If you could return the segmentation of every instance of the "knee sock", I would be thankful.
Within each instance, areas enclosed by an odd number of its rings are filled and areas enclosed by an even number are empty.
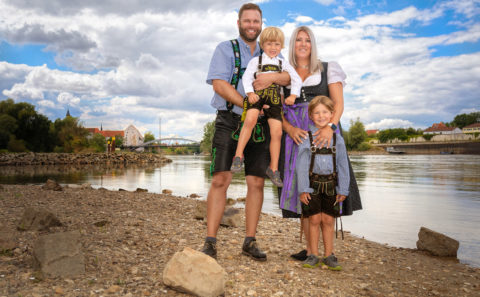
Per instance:
[[[205,241],[208,242],[216,243],[217,239],[216,241],[216,237],[206,237]]]
[[[244,241],[244,245],[248,245],[252,240],[255,240],[255,237],[245,237]]]

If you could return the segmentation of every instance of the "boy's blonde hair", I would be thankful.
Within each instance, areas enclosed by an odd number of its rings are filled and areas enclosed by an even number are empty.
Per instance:
[[[267,27],[261,32],[260,36],[260,40],[259,42],[261,47],[263,48],[263,44],[268,41],[280,41],[282,48],[284,48],[284,40],[285,40],[283,32],[278,28],[276,27]]]
[[[315,96],[310,102],[308,106],[308,112],[310,119],[313,112],[313,111],[317,106],[321,104],[325,106],[327,109],[333,113],[334,111],[334,103],[332,99],[326,96]]]

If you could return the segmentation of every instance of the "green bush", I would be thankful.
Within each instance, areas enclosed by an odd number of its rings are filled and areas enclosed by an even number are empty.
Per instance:
[[[360,151],[366,151],[370,149],[371,147],[371,145],[370,144],[366,142],[363,142],[357,146],[357,150]]]
[[[426,141],[430,141],[435,135],[436,134],[423,134],[422,136]]]

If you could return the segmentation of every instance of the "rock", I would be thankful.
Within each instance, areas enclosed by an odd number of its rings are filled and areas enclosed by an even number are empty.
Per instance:
[[[197,201],[194,213],[194,218],[197,219],[203,219],[207,217],[207,206],[206,201]]]
[[[236,203],[236,200],[232,198],[227,198],[226,203],[228,205],[232,205]]]
[[[97,227],[103,227],[108,224],[110,223],[110,222],[106,220],[102,220],[102,221],[95,222],[94,225]]]
[[[62,226],[62,223],[58,220],[56,216],[50,212],[42,209],[34,209],[30,207],[27,207],[24,212],[23,216],[17,226],[17,229],[22,231],[29,230],[35,230],[40,231],[47,230],[51,227],[58,226]]]
[[[163,283],[167,286],[171,287],[181,292],[185,292],[199,296],[218,296],[225,293],[226,273],[224,269],[212,258],[196,250],[187,247],[181,252],[176,252],[167,264],[163,272]]]
[[[106,292],[109,294],[113,294],[119,292],[121,289],[121,287],[117,285],[113,285],[107,289]]]
[[[424,227],[421,227],[418,234],[419,239],[416,243],[417,249],[427,251],[436,256],[452,257],[456,257],[459,246],[459,242],[456,240],[447,236]]]
[[[202,196],[197,195],[199,194],[193,193],[188,196],[191,198],[199,198]]]
[[[57,182],[51,179],[48,179],[45,185],[42,186],[42,189],[49,190],[58,191],[62,191],[63,189]]]
[[[140,188],[138,188],[134,191],[137,192],[148,192],[148,190],[146,189]]]
[[[125,189],[119,188],[118,191],[122,192],[127,191]]]
[[[245,202],[246,201],[246,197],[240,197],[242,198],[237,198],[237,202]]]
[[[55,290],[55,294],[62,295],[66,294],[65,293],[64,289],[60,287],[56,287]]]
[[[14,250],[18,245],[16,239],[17,237],[14,232],[6,231],[0,231],[0,253],[1,253]]]
[[[240,209],[231,207],[227,207],[224,213],[220,224],[224,226],[231,227],[239,227],[241,224],[242,213]]]
[[[80,240],[80,232],[76,231],[71,231],[40,236],[38,240],[35,243],[33,249],[33,253],[36,263],[40,268],[44,275],[54,277],[60,277],[73,276],[85,273],[84,257]]]
[[[92,187],[90,183],[86,183],[81,185],[81,189],[92,189]]]
[[[169,195],[173,193],[172,190],[168,189],[163,189],[162,192],[162,194],[166,194]]]

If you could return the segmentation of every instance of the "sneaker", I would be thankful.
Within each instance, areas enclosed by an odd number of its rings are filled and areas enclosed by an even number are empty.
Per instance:
[[[280,172],[278,170],[274,172],[272,170],[270,167],[268,167],[266,172],[267,176],[271,179],[272,183],[276,185],[278,187],[283,187],[283,183],[280,176]]]
[[[327,269],[338,271],[342,270],[342,267],[338,264],[338,260],[333,253],[330,256],[323,258],[322,263],[323,266],[327,266],[329,268]]]
[[[233,161],[232,162],[231,168],[230,170],[235,173],[236,172],[240,172],[242,167],[243,162],[243,158],[239,157],[234,157]]]
[[[303,267],[308,268],[314,268],[319,266],[320,261],[318,257],[312,254],[310,255],[309,255],[303,263]]]
[[[295,254],[290,255],[290,257],[296,260],[301,261],[305,261],[307,258],[307,250],[303,250]]]
[[[255,238],[248,243],[244,243],[242,249],[242,254],[252,257],[254,260],[261,261],[266,261],[267,257],[265,253],[261,251],[258,247]]]
[[[209,241],[205,241],[204,245],[201,251],[202,252],[207,255],[215,259],[217,258],[217,254],[216,243]]]

